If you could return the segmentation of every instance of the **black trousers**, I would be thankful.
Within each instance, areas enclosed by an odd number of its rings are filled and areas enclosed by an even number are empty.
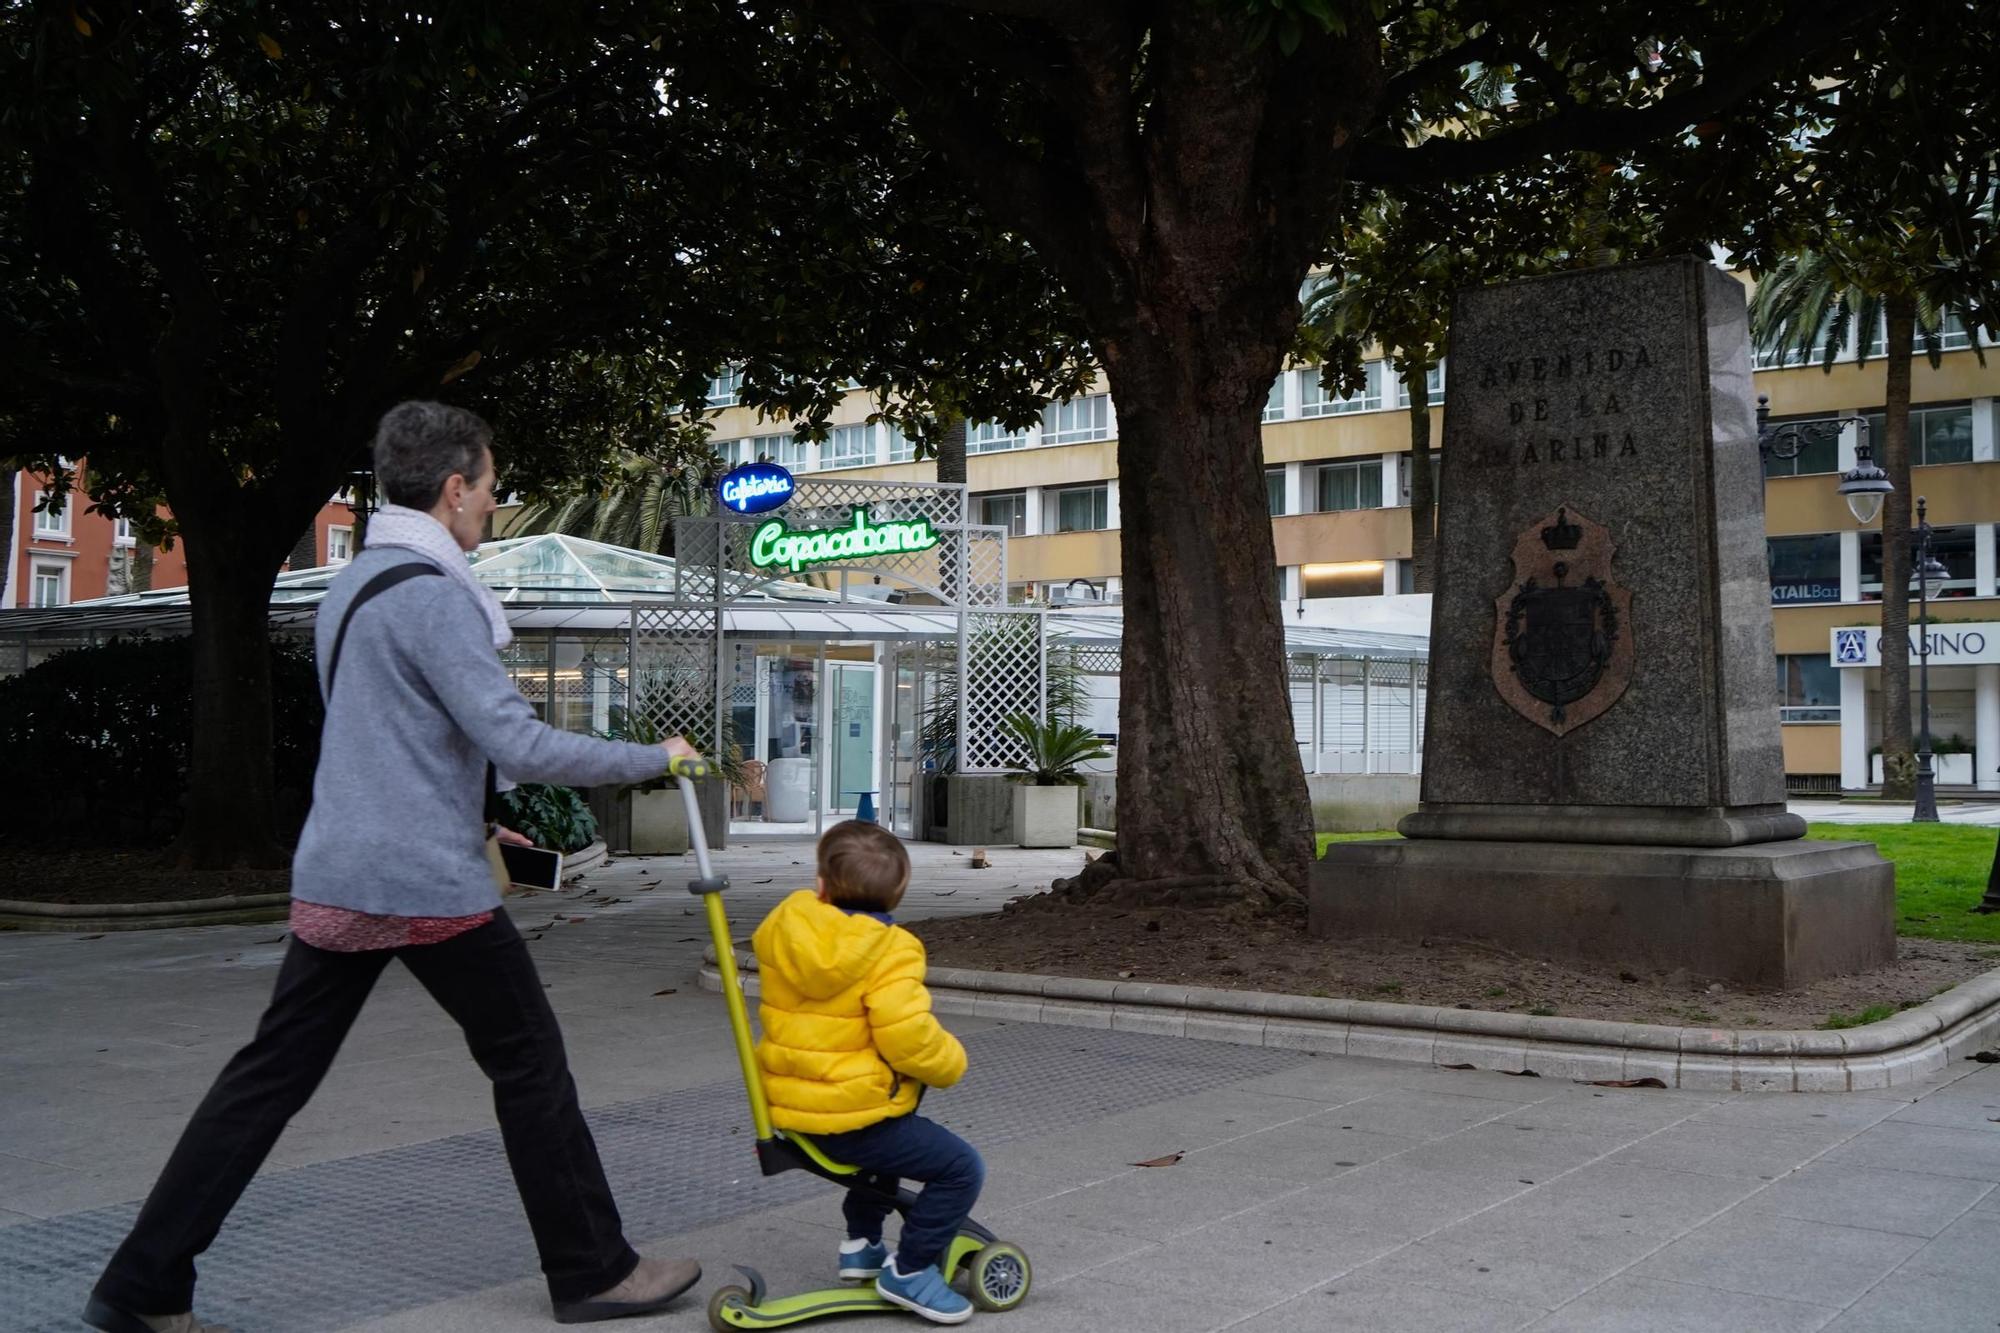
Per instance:
[[[503,910],[491,922],[439,944],[350,953],[324,951],[293,939],[254,1039],[230,1060],[194,1114],[134,1225],[96,1286],[97,1295],[125,1310],[155,1315],[191,1309],[196,1264],[287,1124],[316,1090],[377,979],[393,956],[401,961],[463,1030],[470,1053],[493,1083],[495,1108],[511,1169],[529,1220],[552,1297],[558,1303],[587,1298],[621,1282],[636,1265],[578,1099],[556,1019],[524,942]]]

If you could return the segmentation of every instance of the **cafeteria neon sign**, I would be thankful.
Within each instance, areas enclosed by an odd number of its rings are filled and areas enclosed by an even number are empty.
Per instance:
[[[759,569],[783,567],[795,573],[804,567],[860,557],[918,553],[936,547],[940,540],[928,519],[874,523],[864,508],[856,507],[850,525],[844,528],[792,530],[783,519],[772,519],[758,526],[751,542],[750,562]]]

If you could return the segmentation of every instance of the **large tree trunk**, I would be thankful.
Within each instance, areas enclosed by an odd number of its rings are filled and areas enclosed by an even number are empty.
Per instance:
[[[1910,601],[1912,493],[1909,429],[1915,313],[1914,299],[1906,295],[1889,298],[1886,304],[1887,364],[1883,439],[1875,443],[1879,462],[1894,489],[1886,498],[1882,513],[1882,664],[1884,796],[1904,801],[1914,797],[1915,765],[1912,743],[1910,683]]]
[[[1405,374],[1411,445],[1410,511],[1413,588],[1416,593],[1432,593],[1435,574],[1435,477],[1432,455],[1432,426],[1427,376],[1431,367],[1414,363]]]
[[[1281,342],[1260,347],[1226,330],[1205,331],[1195,312],[1174,312],[1159,303],[1148,311],[1153,328],[1105,340],[1105,365],[1120,424],[1121,551],[1125,593],[1118,760],[1120,838],[1113,866],[1093,879],[1128,882],[1149,900],[1248,900],[1265,905],[1301,902],[1313,852],[1310,806],[1293,726],[1261,437],[1263,389],[1279,366]]]
[[[268,626],[270,591],[281,559],[230,533],[230,524],[211,521],[184,529],[193,622],[193,735],[185,821],[174,851],[180,864],[196,868],[281,867],[290,860],[278,839],[274,791],[272,702]]]

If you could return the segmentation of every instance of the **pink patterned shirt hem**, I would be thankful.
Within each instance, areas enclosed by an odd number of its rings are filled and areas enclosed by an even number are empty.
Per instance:
[[[493,911],[455,917],[413,917],[372,914],[294,899],[290,914],[290,930],[299,940],[315,948],[336,952],[355,952],[392,949],[441,943],[492,921]]]

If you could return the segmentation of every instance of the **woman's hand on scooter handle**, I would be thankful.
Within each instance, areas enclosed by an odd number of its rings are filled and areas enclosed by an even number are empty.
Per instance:
[[[680,735],[663,740],[662,745],[669,755],[667,772],[675,777],[698,778],[706,776],[708,765],[704,757]]]

